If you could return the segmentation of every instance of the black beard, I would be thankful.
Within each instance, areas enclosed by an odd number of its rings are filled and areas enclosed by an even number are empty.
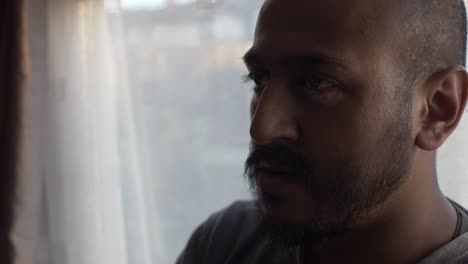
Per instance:
[[[311,172],[305,161],[300,154],[290,150],[287,146],[281,144],[257,145],[252,143],[250,146],[250,153],[245,163],[245,175],[248,179],[252,187],[255,187],[255,181],[259,168],[260,163],[265,162],[276,165],[275,166],[287,169],[288,180],[292,182],[299,182],[307,184],[307,180],[310,176]]]
[[[268,240],[280,243],[287,247],[293,247],[303,244],[310,244],[336,238],[344,235],[351,230],[359,218],[382,206],[387,197],[400,187],[404,182],[408,166],[407,152],[401,151],[405,148],[402,141],[397,145],[393,145],[394,151],[390,152],[385,163],[379,164],[382,168],[369,167],[363,168],[345,159],[318,163],[312,170],[301,155],[291,150],[288,146],[279,144],[262,145],[262,146],[251,144],[251,152],[245,163],[245,175],[248,179],[259,216],[259,230]],[[320,216],[306,223],[295,224],[274,222],[263,214],[262,206],[266,204],[258,193],[256,178],[259,166],[263,161],[287,170],[287,181],[304,184],[310,190],[314,200],[326,203],[334,214],[325,218]]]
[[[302,245],[315,243],[336,238],[344,235],[350,231],[350,227],[344,222],[340,224],[334,224],[317,221],[311,222],[304,224],[293,224],[275,223],[270,221],[265,217],[261,207],[261,203],[257,198],[254,201],[257,211],[258,219],[259,235],[266,239],[271,245],[280,245],[285,248],[293,248]]]
[[[287,169],[287,180],[290,182],[300,183],[311,188],[312,183],[311,180],[314,174],[300,154],[292,151],[286,145],[276,144],[264,145],[262,146],[251,144],[251,152],[245,163],[245,175],[248,179],[254,202],[256,206],[259,221],[258,225],[260,234],[273,243],[281,244],[285,247],[289,248],[306,243],[313,243],[342,236],[350,230],[351,220],[356,210],[354,205],[348,203],[344,204],[335,202],[336,210],[342,213],[338,219],[323,221],[319,219],[306,223],[300,224],[293,224],[274,222],[265,217],[262,207],[265,203],[259,194],[256,184],[256,177],[260,163],[265,162],[283,168]],[[323,188],[323,192],[314,191],[318,199],[323,199],[323,196],[328,196],[332,190]],[[341,185],[342,184],[333,187],[338,193]],[[342,199],[349,201],[348,197]]]

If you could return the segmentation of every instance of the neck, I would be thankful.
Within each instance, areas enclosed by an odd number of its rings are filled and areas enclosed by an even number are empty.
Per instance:
[[[319,259],[321,263],[415,263],[451,240],[455,229],[457,220],[456,211],[440,190],[436,178],[433,154],[425,152],[416,156],[414,164],[423,164],[412,168],[408,179],[401,188],[389,197],[381,209],[371,214],[368,221],[360,223],[347,235],[337,239],[327,241],[304,248],[305,264],[310,260]]]

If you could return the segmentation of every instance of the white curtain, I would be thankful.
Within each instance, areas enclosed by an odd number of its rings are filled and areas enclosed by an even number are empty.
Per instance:
[[[126,73],[118,56],[120,51],[118,45],[113,45],[105,15],[103,2],[95,1],[73,1],[52,0],[48,1],[30,1],[32,15],[30,28],[34,35],[36,29],[41,32],[31,39],[33,79],[38,80],[40,85],[32,81],[32,101],[37,109],[31,108],[37,124],[30,129],[37,129],[36,145],[31,146],[36,163],[31,171],[37,175],[42,211],[43,243],[47,244],[48,256],[44,257],[43,263],[126,263],[126,246],[122,199],[122,178],[120,165],[122,157],[119,152],[120,144],[125,143],[129,146],[126,164],[135,176],[130,179],[139,182],[137,157],[135,157],[133,126],[128,126],[126,137],[120,138],[117,132],[119,119],[127,119],[129,115],[121,116],[120,111],[129,112],[128,101],[118,101],[122,98],[126,98],[127,86]],[[145,243],[147,239],[145,234],[138,239]],[[145,228],[147,223],[139,223],[139,227]],[[144,207],[144,202],[135,204]],[[35,22],[41,23],[43,27],[37,26]],[[145,213],[139,207],[138,213]],[[38,43],[46,46],[35,47]],[[125,120],[129,125],[133,120]],[[144,234],[147,230],[137,230]],[[142,249],[141,253],[150,254]]]
[[[19,248],[17,263],[63,264],[132,264],[173,263],[194,228],[211,213],[227,205],[234,200],[248,198],[248,188],[242,177],[242,165],[248,150],[248,110],[250,91],[240,81],[244,72],[241,57],[249,47],[261,0],[126,0],[33,0],[28,3],[31,56],[31,85],[27,131],[28,138],[26,175],[21,179],[20,207],[14,239]],[[468,163],[463,157],[468,156],[468,123],[466,116],[459,129],[439,153],[439,176],[442,187],[451,197],[468,207],[467,177]]]

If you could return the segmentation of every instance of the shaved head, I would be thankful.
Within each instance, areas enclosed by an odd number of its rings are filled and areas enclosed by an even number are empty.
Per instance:
[[[323,27],[327,31],[327,20],[345,19],[343,15],[337,12],[341,12],[347,16],[358,16],[359,23],[350,23],[342,29],[348,33],[352,32],[357,35],[366,35],[377,41],[388,42],[387,47],[399,51],[394,55],[401,59],[400,65],[408,80],[427,75],[442,65],[466,65],[467,34],[466,9],[464,0],[413,0],[377,1],[363,0],[361,1],[332,1],[325,3],[315,3],[315,7],[323,18],[318,26]],[[302,12],[311,14],[314,10],[308,10],[303,1],[267,0],[264,5],[261,14],[266,10],[278,5],[283,5],[285,1],[290,5],[299,5],[304,7]],[[287,25],[282,20],[278,20],[278,24],[274,28],[278,30]],[[289,17],[287,23],[294,23],[294,17]],[[355,4],[358,2],[368,2],[365,4]],[[260,26],[256,30],[263,30]],[[281,17],[276,14],[271,15]],[[351,31],[349,27],[354,27]]]
[[[397,14],[399,22],[393,30],[395,34],[401,34],[402,38],[398,46],[402,50],[403,65],[407,65],[409,71],[413,77],[430,74],[433,71],[442,66],[453,65],[466,65],[466,44],[467,40],[466,25],[466,10],[464,0],[402,0],[397,2],[400,6]]]

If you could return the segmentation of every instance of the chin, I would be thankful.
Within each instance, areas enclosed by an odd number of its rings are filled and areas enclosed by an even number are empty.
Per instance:
[[[306,223],[311,214],[315,210],[312,210],[312,205],[299,203],[294,199],[287,197],[282,197],[271,195],[262,195],[258,201],[258,205],[260,210],[263,217],[270,222],[282,223],[287,224],[302,224]]]
[[[260,198],[255,200],[260,217],[259,225],[261,233],[270,241],[274,241],[276,243],[280,243],[287,247],[294,247],[306,243],[315,243],[345,235],[350,229],[350,223],[342,219],[330,216],[326,217],[320,217],[311,213],[311,209],[297,207],[289,205],[286,201],[281,201],[265,199]]]

